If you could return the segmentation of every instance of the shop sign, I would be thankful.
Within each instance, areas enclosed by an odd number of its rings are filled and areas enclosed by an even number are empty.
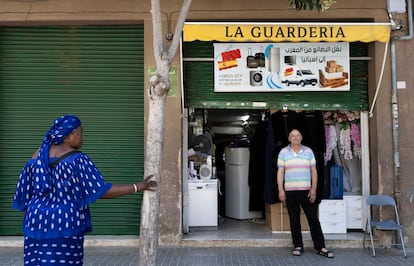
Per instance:
[[[214,43],[214,64],[215,92],[276,92],[299,91],[350,91],[349,43],[343,42],[336,43]]]
[[[241,23],[203,23],[189,22],[184,25],[183,32],[183,42],[189,42],[197,40],[203,41],[240,42],[354,42],[358,41],[363,42],[375,42],[373,41],[388,42],[390,39],[390,34],[391,30],[390,23],[267,23],[263,24]]]

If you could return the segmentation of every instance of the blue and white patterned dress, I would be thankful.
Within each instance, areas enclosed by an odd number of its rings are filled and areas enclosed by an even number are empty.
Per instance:
[[[52,170],[52,187],[46,191],[41,188],[41,180],[39,183],[39,172],[35,175],[37,159],[32,159],[28,161],[21,172],[14,197],[13,208],[20,210],[25,212],[23,223],[23,231],[25,238],[24,257],[25,265],[82,265],[83,257],[83,237],[86,232],[92,231],[91,217],[88,205],[102,196],[111,188],[112,184],[105,182],[103,177],[93,162],[85,153],[80,152],[71,155],[58,163]],[[57,158],[50,158],[51,163]]]

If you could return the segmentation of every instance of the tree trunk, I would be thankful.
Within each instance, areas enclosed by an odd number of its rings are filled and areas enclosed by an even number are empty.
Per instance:
[[[144,192],[141,214],[140,241],[140,250],[139,265],[144,266],[155,266],[157,257],[158,239],[160,199],[160,192],[162,184],[161,176],[165,117],[165,105],[168,92],[170,88],[169,73],[171,62],[175,55],[179,46],[182,29],[192,0],[184,0],[176,26],[171,44],[164,44],[160,6],[160,0],[151,0],[153,32],[153,39],[154,55],[157,67],[157,75],[152,76],[149,85],[149,110],[147,124],[147,134],[145,152],[145,159],[144,176],[153,175],[153,180],[158,181],[158,187],[155,192],[147,191]]]
[[[161,176],[162,154],[164,126],[165,102],[165,96],[161,95],[159,96],[151,96],[151,100],[149,102],[149,110],[147,126],[147,135],[145,161],[145,176],[152,174],[154,175],[154,180],[158,181],[159,188],[154,192],[145,191],[144,195],[141,212],[140,245],[140,252],[139,265],[146,266],[156,265],[156,259],[158,243],[158,230],[159,224],[158,220],[159,216],[160,192],[160,188],[162,184]]]

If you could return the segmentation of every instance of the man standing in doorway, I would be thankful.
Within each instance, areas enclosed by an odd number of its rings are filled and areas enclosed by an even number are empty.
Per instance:
[[[290,144],[282,149],[278,155],[277,166],[277,182],[280,202],[286,202],[289,216],[292,239],[294,247],[292,253],[295,257],[302,255],[304,251],[300,220],[300,213],[302,208],[307,218],[310,229],[311,235],[317,254],[330,258],[334,257],[333,252],[328,250],[325,246],[325,241],[318,217],[318,206],[316,202],[317,178],[318,180],[315,157],[313,151],[308,147],[301,144],[303,138],[301,134],[298,130],[294,129],[289,134],[288,139]]]

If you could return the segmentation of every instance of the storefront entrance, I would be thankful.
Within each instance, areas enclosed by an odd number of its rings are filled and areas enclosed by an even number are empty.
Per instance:
[[[218,216],[215,222],[201,225],[190,218],[188,225],[190,234],[218,230],[231,232],[241,227],[258,235],[273,232],[290,232],[286,208],[278,200],[273,175],[266,177],[265,169],[266,155],[269,145],[269,123],[273,121],[275,134],[272,138],[277,140],[271,160],[275,163],[277,149],[288,144],[286,132],[294,128],[301,128],[304,135],[304,145],[311,146],[317,156],[319,179],[318,197],[325,204],[335,202],[343,203],[336,212],[342,212],[341,208],[347,203],[349,215],[335,222],[330,219],[321,222],[327,233],[344,233],[363,230],[364,213],[362,209],[362,196],[365,190],[362,167],[362,147],[367,143],[361,143],[361,132],[367,131],[366,112],[340,111],[304,111],[245,109],[194,109],[190,115],[188,125],[189,170],[188,183],[196,182],[200,188],[197,192],[202,193],[204,183],[214,179],[218,186],[218,192],[210,196],[218,198],[202,202],[204,210],[211,209],[211,204],[217,204],[216,213],[200,212],[205,215]],[[339,164],[344,174],[340,188],[341,192],[334,191],[330,183],[330,168]],[[303,219],[303,230],[308,231],[306,219]],[[190,206],[194,206],[192,201],[190,196]]]
[[[287,133],[294,128],[300,128],[304,137],[304,144],[312,148],[317,158],[319,181],[318,199],[336,214],[342,214],[338,220],[330,220],[331,213],[319,213],[324,233],[345,234],[363,230],[364,213],[361,198],[369,193],[368,114],[368,44],[353,40],[349,44],[349,55],[345,46],[328,47],[324,44],[306,47],[306,42],[299,45],[259,43],[226,44],[224,39],[216,41],[184,35],[183,52],[184,103],[183,189],[184,193],[183,218],[183,231],[190,236],[197,232],[211,230],[207,235],[223,228],[237,228],[242,225],[252,226],[251,232],[257,227],[265,233],[290,232],[286,208],[278,202],[274,177],[267,170],[273,170],[278,151],[287,144]],[[217,195],[210,194],[209,202],[216,204],[217,222],[201,225],[191,219],[193,209],[200,209],[189,196],[193,182],[200,193],[205,193],[207,187],[217,186]],[[332,60],[320,55],[321,51],[328,54],[342,53],[346,59]],[[340,181],[331,183],[333,168],[340,169]],[[311,61],[323,64],[315,72]],[[214,215],[207,203],[201,209],[210,209],[204,215]],[[307,225],[305,219],[302,225],[304,232]],[[214,184],[204,185],[214,179]],[[307,53],[316,55],[310,58]],[[233,69],[247,68],[239,71]],[[276,63],[271,59],[278,58]]]

